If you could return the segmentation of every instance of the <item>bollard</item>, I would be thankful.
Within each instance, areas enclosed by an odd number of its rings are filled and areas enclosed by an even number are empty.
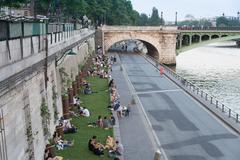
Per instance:
[[[155,152],[154,159],[155,160],[161,160],[161,153],[159,149]]]
[[[133,105],[137,103],[136,102],[134,96],[132,96],[131,104]]]

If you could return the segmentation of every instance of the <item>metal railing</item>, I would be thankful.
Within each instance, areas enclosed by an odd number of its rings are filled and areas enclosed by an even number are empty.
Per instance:
[[[195,85],[188,81],[184,78],[177,74],[168,67],[166,65],[160,64],[160,65],[164,67],[165,71],[165,75],[174,82],[180,87],[190,94],[193,97],[199,101],[218,116],[218,118],[220,113],[223,116],[220,116],[221,119],[225,120],[225,118],[231,119],[237,123],[239,124],[240,120],[239,119],[239,113],[236,112],[232,109],[228,107],[224,104],[219,101],[218,99],[211,95],[206,92],[205,92]],[[144,57],[154,66],[159,63],[156,60],[149,56]],[[150,62],[149,60],[150,58]]]

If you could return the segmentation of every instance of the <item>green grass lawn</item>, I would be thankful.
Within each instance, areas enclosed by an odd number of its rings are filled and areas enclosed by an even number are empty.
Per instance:
[[[91,83],[91,87],[94,92],[98,92],[90,95],[85,95],[81,93],[80,94],[80,98],[83,103],[80,105],[87,107],[90,111],[91,116],[89,118],[83,117],[72,118],[72,119],[71,123],[75,125],[78,129],[78,132],[73,134],[64,134],[64,139],[68,139],[69,140],[74,139],[74,146],[72,147],[67,148],[63,150],[57,151],[55,153],[60,156],[64,157],[64,160],[99,160],[97,159],[106,160],[110,160],[106,151],[103,157],[96,156],[92,152],[88,150],[88,140],[94,135],[96,135],[98,140],[103,144],[105,145],[105,140],[108,135],[113,135],[113,131],[112,129],[106,130],[98,127],[94,128],[90,127],[87,126],[87,123],[92,122],[96,122],[97,119],[100,114],[103,118],[105,116],[109,116],[109,112],[107,108],[107,107],[109,103],[109,99],[108,84],[107,79],[101,79],[97,77],[90,77],[86,79]]]

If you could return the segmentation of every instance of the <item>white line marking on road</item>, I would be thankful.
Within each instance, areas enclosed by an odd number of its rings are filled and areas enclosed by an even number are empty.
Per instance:
[[[182,93],[182,90],[180,89],[176,89],[172,90],[160,90],[152,91],[140,92],[136,92],[134,93],[138,95],[141,94],[145,94],[158,93],[171,92],[177,92],[181,91]]]

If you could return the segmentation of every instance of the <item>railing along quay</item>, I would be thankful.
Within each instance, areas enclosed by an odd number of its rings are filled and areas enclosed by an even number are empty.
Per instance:
[[[219,101],[218,99],[211,95],[205,92],[184,78],[177,74],[175,72],[165,65],[161,64],[150,56],[144,56],[148,62],[149,62],[159,70],[158,66],[160,66],[164,67],[165,71],[165,75],[172,81],[184,90],[195,99],[202,104],[210,111],[214,114],[233,129],[239,133],[240,133],[240,119],[239,114]]]

